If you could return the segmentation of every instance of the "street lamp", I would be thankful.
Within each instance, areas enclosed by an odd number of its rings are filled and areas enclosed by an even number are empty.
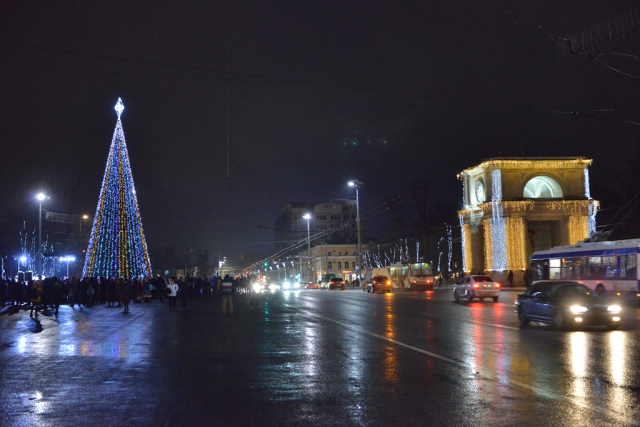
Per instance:
[[[82,220],[85,220],[89,219],[89,216],[86,214],[85,213],[82,217],[82,219],[79,223],[79,233],[82,234]]]
[[[69,262],[75,262],[76,259],[75,256],[69,255],[58,258],[60,259],[58,260],[64,262],[66,261],[67,265],[67,274],[66,276],[68,279],[69,275]]]
[[[311,281],[312,274],[311,271],[311,262],[310,241],[310,223],[311,215],[308,213],[303,216],[303,218],[307,220],[307,228],[308,240],[307,238],[308,246],[308,261],[309,277],[309,281]]]
[[[348,182],[348,186],[355,187],[356,191],[356,199],[357,217],[356,222],[357,220],[357,236],[358,240],[357,251],[357,264],[358,280],[360,280],[361,273],[362,269],[361,262],[361,240],[360,227],[359,204],[359,194],[358,190],[365,184],[362,182],[357,180],[353,180]]]
[[[20,271],[20,263],[23,263],[21,264],[26,265],[27,257],[23,255],[18,258],[18,274]]]
[[[50,198],[43,193],[39,193],[36,197],[39,202],[39,214],[38,241],[37,264],[37,269],[38,277],[42,279],[42,254],[41,250],[42,250],[41,246],[42,236],[42,201]]]

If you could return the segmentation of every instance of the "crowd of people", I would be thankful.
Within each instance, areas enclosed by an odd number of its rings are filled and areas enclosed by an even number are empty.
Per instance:
[[[75,277],[65,278],[50,277],[42,280],[18,281],[5,275],[0,281],[0,310],[7,305],[15,307],[25,306],[31,309],[31,315],[37,317],[39,310],[53,309],[58,315],[60,305],[67,304],[72,307],[91,307],[97,305],[105,305],[109,307],[122,307],[125,313],[129,312],[129,302],[140,303],[156,298],[169,300],[170,310],[176,310],[178,298],[183,310],[187,308],[188,300],[194,298],[223,297],[223,315],[229,304],[229,313],[234,312],[229,296],[237,290],[244,292],[247,288],[243,280],[236,280],[228,275],[224,277],[214,276],[210,279],[206,276],[202,277],[163,277],[127,279],[123,278],[86,277],[81,279]]]

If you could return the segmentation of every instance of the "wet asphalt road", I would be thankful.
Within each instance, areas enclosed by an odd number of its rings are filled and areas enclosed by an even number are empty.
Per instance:
[[[640,340],[635,309],[625,330],[558,331],[539,325],[520,330],[512,306],[515,293],[503,292],[500,302],[451,303],[450,291],[374,294],[351,289],[345,292],[313,291],[263,293],[259,313],[249,313],[245,296],[235,296],[235,314],[221,316],[218,299],[190,300],[187,311],[170,312],[167,303],[131,304],[130,314],[104,306],[83,309],[63,307],[57,317],[48,311],[41,315],[41,331],[25,311],[0,314],[0,426],[220,425],[259,426],[314,425],[328,426],[521,425],[611,426],[640,424]]]

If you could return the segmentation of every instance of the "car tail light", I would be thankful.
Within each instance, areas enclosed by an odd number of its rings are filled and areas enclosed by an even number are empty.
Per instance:
[[[341,284],[345,284],[345,282],[343,281],[341,281]]]
[[[427,280],[427,283],[432,283],[432,280]]]
[[[479,289],[479,284],[475,283],[474,282],[473,287],[477,289],[478,287]]]
[[[388,283],[386,284],[391,285],[391,281],[390,280],[386,282]]]
[[[374,280],[372,283],[375,285],[377,282]]]
[[[500,288],[501,284],[500,286],[500,283],[495,283],[495,288]]]
[[[416,281],[411,281],[411,283],[415,284],[418,282]]]

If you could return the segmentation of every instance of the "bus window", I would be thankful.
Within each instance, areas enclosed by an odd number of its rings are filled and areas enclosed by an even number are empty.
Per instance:
[[[631,255],[627,255],[626,264],[626,277],[632,279],[638,279],[637,272],[637,256],[638,255],[635,254]]]
[[[561,260],[559,259],[550,259],[549,262],[549,279],[552,280],[561,280]]]
[[[532,279],[535,280],[545,280],[549,277],[545,277],[544,270],[544,266],[545,262],[548,266],[548,261],[546,260],[541,260],[539,261],[533,261],[533,266],[532,271],[533,275]]]

